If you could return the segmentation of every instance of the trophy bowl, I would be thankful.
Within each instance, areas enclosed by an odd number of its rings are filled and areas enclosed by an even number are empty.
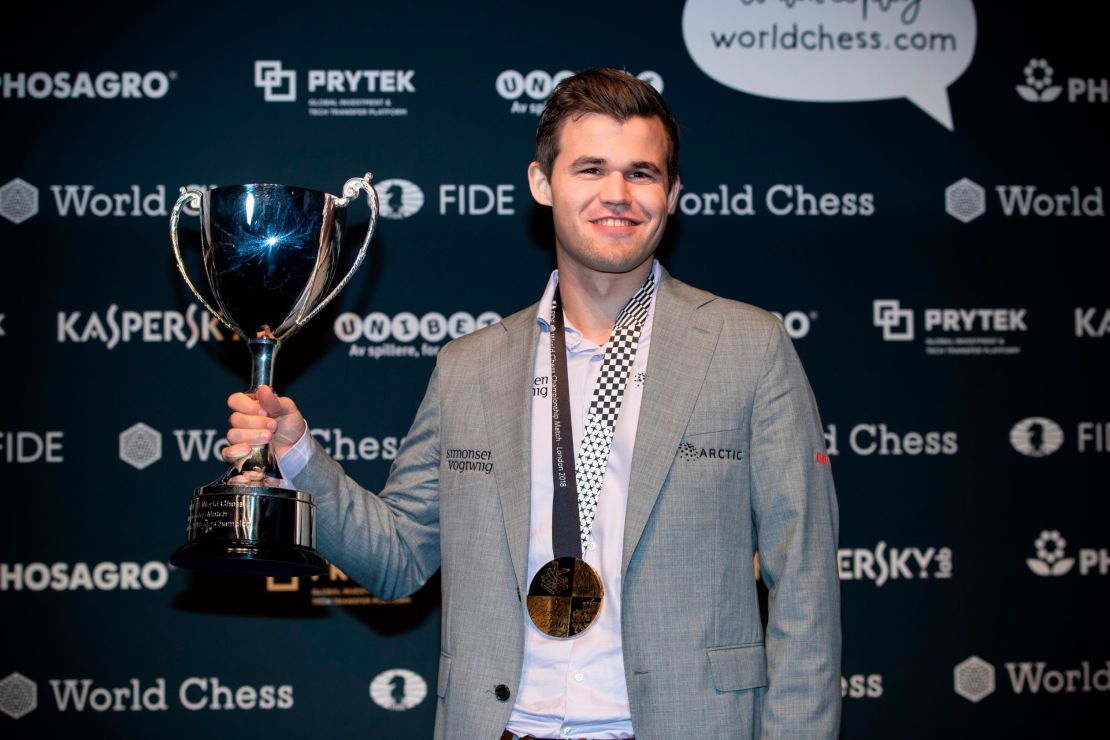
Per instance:
[[[272,385],[274,359],[280,346],[338,294],[364,259],[378,219],[378,204],[371,173],[346,181],[342,197],[306,188],[274,184],[233,185],[204,190],[183,188],[170,217],[170,233],[177,265],[188,287],[204,307],[246,343],[252,358],[251,383],[246,393],[255,394],[260,385]],[[254,447],[249,455],[212,482],[194,490],[187,517],[186,542],[170,558],[174,566],[236,574],[277,576],[316,575],[326,570],[327,562],[315,549],[315,504],[311,494],[295,490],[282,477],[269,444]],[[334,286],[347,204],[365,189],[371,210],[367,235],[347,274]],[[178,225],[183,207],[198,208],[201,222],[201,253],[212,303],[196,287],[185,268],[178,237]],[[262,480],[246,484],[231,481],[246,471],[261,472]]]

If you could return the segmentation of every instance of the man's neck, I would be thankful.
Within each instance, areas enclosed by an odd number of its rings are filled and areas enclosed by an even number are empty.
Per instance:
[[[653,260],[647,260],[644,264],[627,273],[613,274],[559,267],[559,284],[565,318],[585,337],[601,347],[607,343],[618,316],[628,302],[644,283],[653,266]]]

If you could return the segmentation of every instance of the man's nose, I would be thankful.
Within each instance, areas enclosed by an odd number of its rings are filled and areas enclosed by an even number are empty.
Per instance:
[[[631,201],[629,186],[622,172],[612,172],[604,179],[600,195],[601,201],[607,205],[627,205]]]

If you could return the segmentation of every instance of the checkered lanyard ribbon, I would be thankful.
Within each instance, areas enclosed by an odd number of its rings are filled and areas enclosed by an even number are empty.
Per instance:
[[[569,472],[576,480],[579,529],[582,549],[588,545],[614,437],[616,423],[622,403],[627,380],[634,362],[640,336],[647,317],[654,288],[654,274],[650,272],[645,282],[620,313],[607,343],[602,367],[594,389],[586,421],[584,434],[575,456],[574,469]],[[553,364],[553,370],[566,377],[565,362],[565,340],[555,341],[555,332],[562,334],[561,298],[557,288],[553,310],[553,363],[558,363],[555,344],[561,349],[563,367],[558,368]],[[569,425],[568,408],[561,415]],[[560,529],[557,521],[554,529]],[[556,514],[560,507],[556,504]]]

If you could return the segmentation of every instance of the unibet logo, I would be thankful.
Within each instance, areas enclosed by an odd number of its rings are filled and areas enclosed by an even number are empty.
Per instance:
[[[419,338],[431,343],[440,342],[447,338],[457,338],[501,320],[501,316],[494,311],[486,311],[475,317],[468,312],[458,311],[448,317],[438,312],[429,312],[420,317],[410,312],[401,312],[392,317],[380,312],[375,312],[362,317],[350,312],[341,313],[336,319],[333,326],[337,338],[349,343],[364,339],[374,342],[383,342],[392,339],[402,342],[411,342]]]
[[[1059,97],[1063,89],[1061,85],[1053,85],[1054,70],[1044,58],[1031,58],[1023,71],[1025,83],[1016,86],[1017,93],[1025,100],[1029,102],[1050,102]]]
[[[94,99],[113,99],[117,98],[140,99],[146,98],[155,99],[164,97],[168,93],[170,81],[176,79],[176,72],[151,71],[143,73],[132,71],[117,72],[105,71],[94,74],[86,71],[49,73],[40,71],[29,73],[3,73],[0,84],[4,98],[61,99],[87,98]]]
[[[495,81],[495,88],[499,96],[506,100],[514,101],[510,113],[531,113],[535,115],[542,113],[543,103],[559,83],[575,73],[568,70],[562,70],[552,74],[542,70],[535,70],[525,73],[512,69],[501,71]],[[637,78],[649,84],[662,94],[664,84],[662,77],[656,72],[647,70],[640,73]],[[531,103],[517,102],[524,95],[536,102]]]
[[[947,547],[930,547],[923,549],[915,547],[903,548],[888,547],[886,541],[880,541],[874,549],[864,548],[839,548],[837,554],[839,580],[871,580],[879,588],[889,580],[936,579],[947,579],[953,576],[952,550]]]
[[[0,215],[15,224],[20,224],[38,213],[38,189],[34,186],[20,178],[14,178],[0,188]]]
[[[945,208],[947,213],[965,224],[986,213],[986,194],[984,188],[968,178],[962,178],[945,189]]]
[[[1064,557],[1066,541],[1057,530],[1044,530],[1034,543],[1037,557],[1025,560],[1028,566],[1038,576],[1060,576],[1066,574],[1074,565],[1076,559]]]
[[[973,703],[977,703],[996,691],[996,678],[994,666],[976,656],[972,656],[954,667],[954,689],[956,693]]]
[[[384,218],[395,220],[404,219],[416,214],[424,205],[425,199],[423,192],[419,187],[410,181],[396,178],[379,181],[376,186],[380,201],[379,213]]]
[[[141,471],[162,458],[162,438],[161,433],[140,421],[119,434],[119,456],[122,461]]]
[[[1013,448],[1020,453],[1029,457],[1039,458],[1048,456],[1060,449],[1064,441],[1064,434],[1062,428],[1053,420],[1043,417],[1029,417],[1018,422],[1011,428],[1009,436],[1010,442]]]
[[[255,86],[263,89],[265,102],[296,102],[296,71],[282,69],[282,61],[274,60],[255,60],[254,81]]]
[[[19,719],[37,708],[37,687],[35,683],[18,672],[13,672],[0,681],[0,711],[13,719]]]
[[[424,679],[418,674],[410,670],[398,668],[385,671],[377,675],[369,685],[369,695],[378,706],[391,711],[406,711],[418,706],[427,696],[428,688]]]

